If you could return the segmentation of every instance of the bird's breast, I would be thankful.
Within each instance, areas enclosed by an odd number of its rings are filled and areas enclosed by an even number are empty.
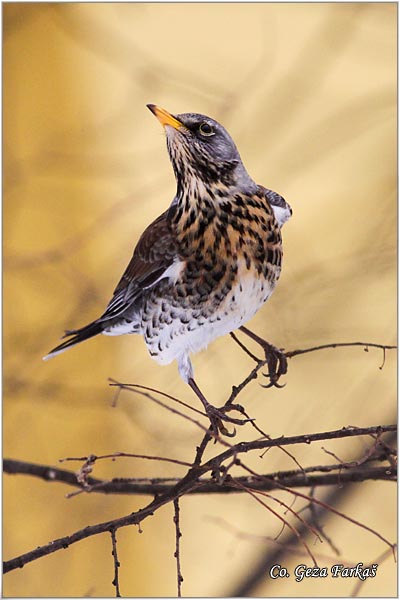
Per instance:
[[[173,286],[160,282],[160,289],[154,290],[148,299],[144,308],[142,318],[142,330],[150,355],[161,364],[167,364],[181,356],[200,351],[217,338],[235,330],[252,318],[270,296],[275,286],[275,281],[271,281],[254,269],[248,269],[245,260],[239,259],[235,269],[228,271],[217,286],[211,283],[211,276],[202,273],[193,281],[189,282],[184,279]]]
[[[280,275],[282,250],[279,226],[268,203],[260,197],[232,196],[228,199],[223,197],[218,205],[212,204],[209,198],[193,203],[177,205],[173,222],[181,268],[174,272],[174,279],[164,279],[147,292],[142,313],[142,332],[151,355],[163,365],[183,355],[203,349],[213,340],[236,329],[252,318],[270,296]]]

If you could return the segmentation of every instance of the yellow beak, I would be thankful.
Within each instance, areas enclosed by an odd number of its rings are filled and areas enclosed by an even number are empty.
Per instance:
[[[164,127],[168,125],[178,130],[184,128],[185,128],[183,124],[166,110],[153,104],[147,104],[147,106],[152,113],[156,116],[159,121]]]

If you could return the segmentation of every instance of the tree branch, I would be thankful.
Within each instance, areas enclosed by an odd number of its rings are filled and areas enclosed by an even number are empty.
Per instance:
[[[132,384],[124,384],[111,380],[118,389],[141,394],[178,416],[190,421],[203,431],[203,438],[196,450],[193,463],[168,458],[134,454],[119,453],[98,457],[92,455],[78,459],[84,462],[77,474],[63,469],[8,459],[4,460],[4,471],[10,474],[25,474],[51,481],[63,482],[78,489],[69,496],[85,492],[154,495],[153,500],[143,508],[126,516],[89,526],[3,563],[5,573],[92,536],[107,532],[111,534],[114,562],[114,581],[117,597],[119,593],[116,530],[133,524],[138,525],[168,503],[174,503],[175,513],[178,592],[180,594],[179,519],[179,498],[187,494],[206,493],[246,493],[272,513],[299,538],[301,528],[293,527],[286,517],[279,514],[259,497],[263,495],[274,500],[304,524],[304,520],[284,502],[267,494],[271,491],[277,489],[286,491],[332,513],[377,536],[393,550],[395,546],[373,529],[344,514],[315,498],[292,490],[296,488],[343,484],[375,479],[394,481],[396,477],[396,468],[392,449],[380,439],[383,433],[396,431],[395,425],[360,428],[348,427],[332,431],[272,439],[255,424],[250,424],[262,435],[259,439],[231,444],[226,439],[214,434],[197,420],[168,405],[151,394],[156,393],[201,415],[202,413],[176,398],[154,389]],[[374,445],[360,461],[303,468],[285,448],[290,445],[305,444],[331,439],[336,439],[366,435],[374,437]],[[143,459],[168,461],[189,469],[181,479],[115,479],[106,482],[91,476],[95,462],[103,458],[114,458],[118,456]],[[257,450],[267,450],[273,447],[279,448],[288,454],[300,469],[263,475],[250,470],[238,456]],[[267,359],[259,360],[234,336],[239,345],[257,364],[239,385],[233,387],[224,407],[235,406],[247,417],[243,408],[233,403],[244,388],[257,377],[261,368],[269,363]],[[285,352],[286,358],[292,358],[299,355],[324,349],[350,346],[377,347],[385,351],[396,346],[357,342],[327,344],[310,348]],[[212,440],[219,443],[224,450],[202,463],[204,453]],[[244,469],[246,475],[232,477],[229,472],[233,466]],[[376,461],[386,462],[384,466],[371,466]],[[309,547],[302,541],[309,555],[313,556]]]
[[[173,520],[175,528],[175,547],[174,558],[176,559],[177,581],[177,596],[181,598],[181,585],[183,581],[183,578],[181,570],[180,551],[180,538],[182,537],[182,533],[180,527],[180,513],[179,498],[175,498],[173,503],[174,505],[174,515]]]
[[[88,477],[85,484],[78,481],[76,473],[72,471],[10,459],[4,459],[3,466],[3,471],[8,474],[22,474],[34,476],[46,481],[62,483],[78,488],[83,492],[94,493],[132,495],[149,495],[168,493],[179,480],[178,478],[156,478],[139,481],[128,478],[114,478],[108,481],[92,477]],[[343,464],[333,465],[331,470],[338,469],[340,473],[305,475],[304,470],[292,471],[285,471],[261,475],[259,481],[252,477],[236,477],[235,479],[250,489],[268,491],[279,489],[281,485],[291,488],[334,485],[371,480],[379,480],[396,481],[396,468],[387,466],[383,467],[355,468],[343,470]],[[231,493],[239,493],[241,490],[219,483],[215,483],[213,478],[203,479],[201,487],[191,490],[190,494]],[[311,467],[312,470],[324,471],[327,467]]]
[[[119,571],[120,563],[118,559],[117,550],[117,546],[116,533],[115,529],[111,529],[112,551],[113,560],[114,564],[114,578],[111,585],[114,585],[116,590],[116,597],[121,597],[119,583]]]
[[[210,482],[203,482],[202,477],[209,471],[218,482],[218,473],[226,473],[227,469],[223,464],[226,460],[232,458],[236,459],[239,454],[244,454],[252,450],[288,445],[310,443],[316,441],[382,433],[397,430],[395,425],[369,427],[367,428],[347,427],[334,431],[296,436],[257,440],[250,442],[242,442],[226,450],[202,464],[195,464],[188,470],[187,474],[174,485],[155,497],[146,507],[126,516],[87,527],[77,531],[71,535],[60,538],[4,563],[4,573],[23,566],[29,562],[57,551],[68,547],[72,544],[87,538],[101,533],[115,531],[119,528],[134,524],[139,524],[162,506],[177,499],[185,494],[192,493]],[[46,467],[38,465],[42,477],[54,481],[55,475],[54,470],[46,471]],[[335,483],[343,483],[344,472],[339,476],[335,474],[336,479]],[[395,472],[388,466],[386,476],[391,479]],[[5,464],[11,469],[18,466],[9,461]],[[275,480],[275,484],[282,490],[283,483]],[[72,474],[65,478],[72,483]],[[329,477],[327,474],[320,477]],[[221,484],[220,490],[224,488]],[[228,483],[229,479],[224,479]]]

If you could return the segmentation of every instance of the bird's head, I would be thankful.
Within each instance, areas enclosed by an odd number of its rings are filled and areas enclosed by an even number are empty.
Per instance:
[[[194,182],[204,185],[208,190],[216,185],[239,190],[252,188],[255,184],[246,171],[234,142],[223,126],[213,119],[202,114],[188,113],[173,115],[156,105],[148,104],[147,106],[165,128],[168,150],[178,184],[178,190],[193,187]]]

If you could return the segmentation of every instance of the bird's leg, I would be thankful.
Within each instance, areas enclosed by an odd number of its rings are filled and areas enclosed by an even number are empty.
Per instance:
[[[223,423],[223,421],[239,425],[242,425],[248,422],[252,421],[252,419],[241,419],[229,417],[225,414],[225,410],[237,408],[236,405],[229,406],[218,409],[209,403],[197,385],[193,378],[189,378],[188,381],[189,385],[203,404],[206,413],[210,420],[212,430],[217,435],[220,433],[229,437],[234,437],[236,433],[235,429],[232,433],[229,433]]]
[[[268,365],[268,374],[265,375],[270,378],[270,383],[263,387],[284,387],[284,385],[280,385],[278,382],[281,376],[286,374],[288,365],[286,356],[284,352],[257,335],[247,328],[241,325],[240,330],[247,335],[262,347],[265,353],[265,357]]]

